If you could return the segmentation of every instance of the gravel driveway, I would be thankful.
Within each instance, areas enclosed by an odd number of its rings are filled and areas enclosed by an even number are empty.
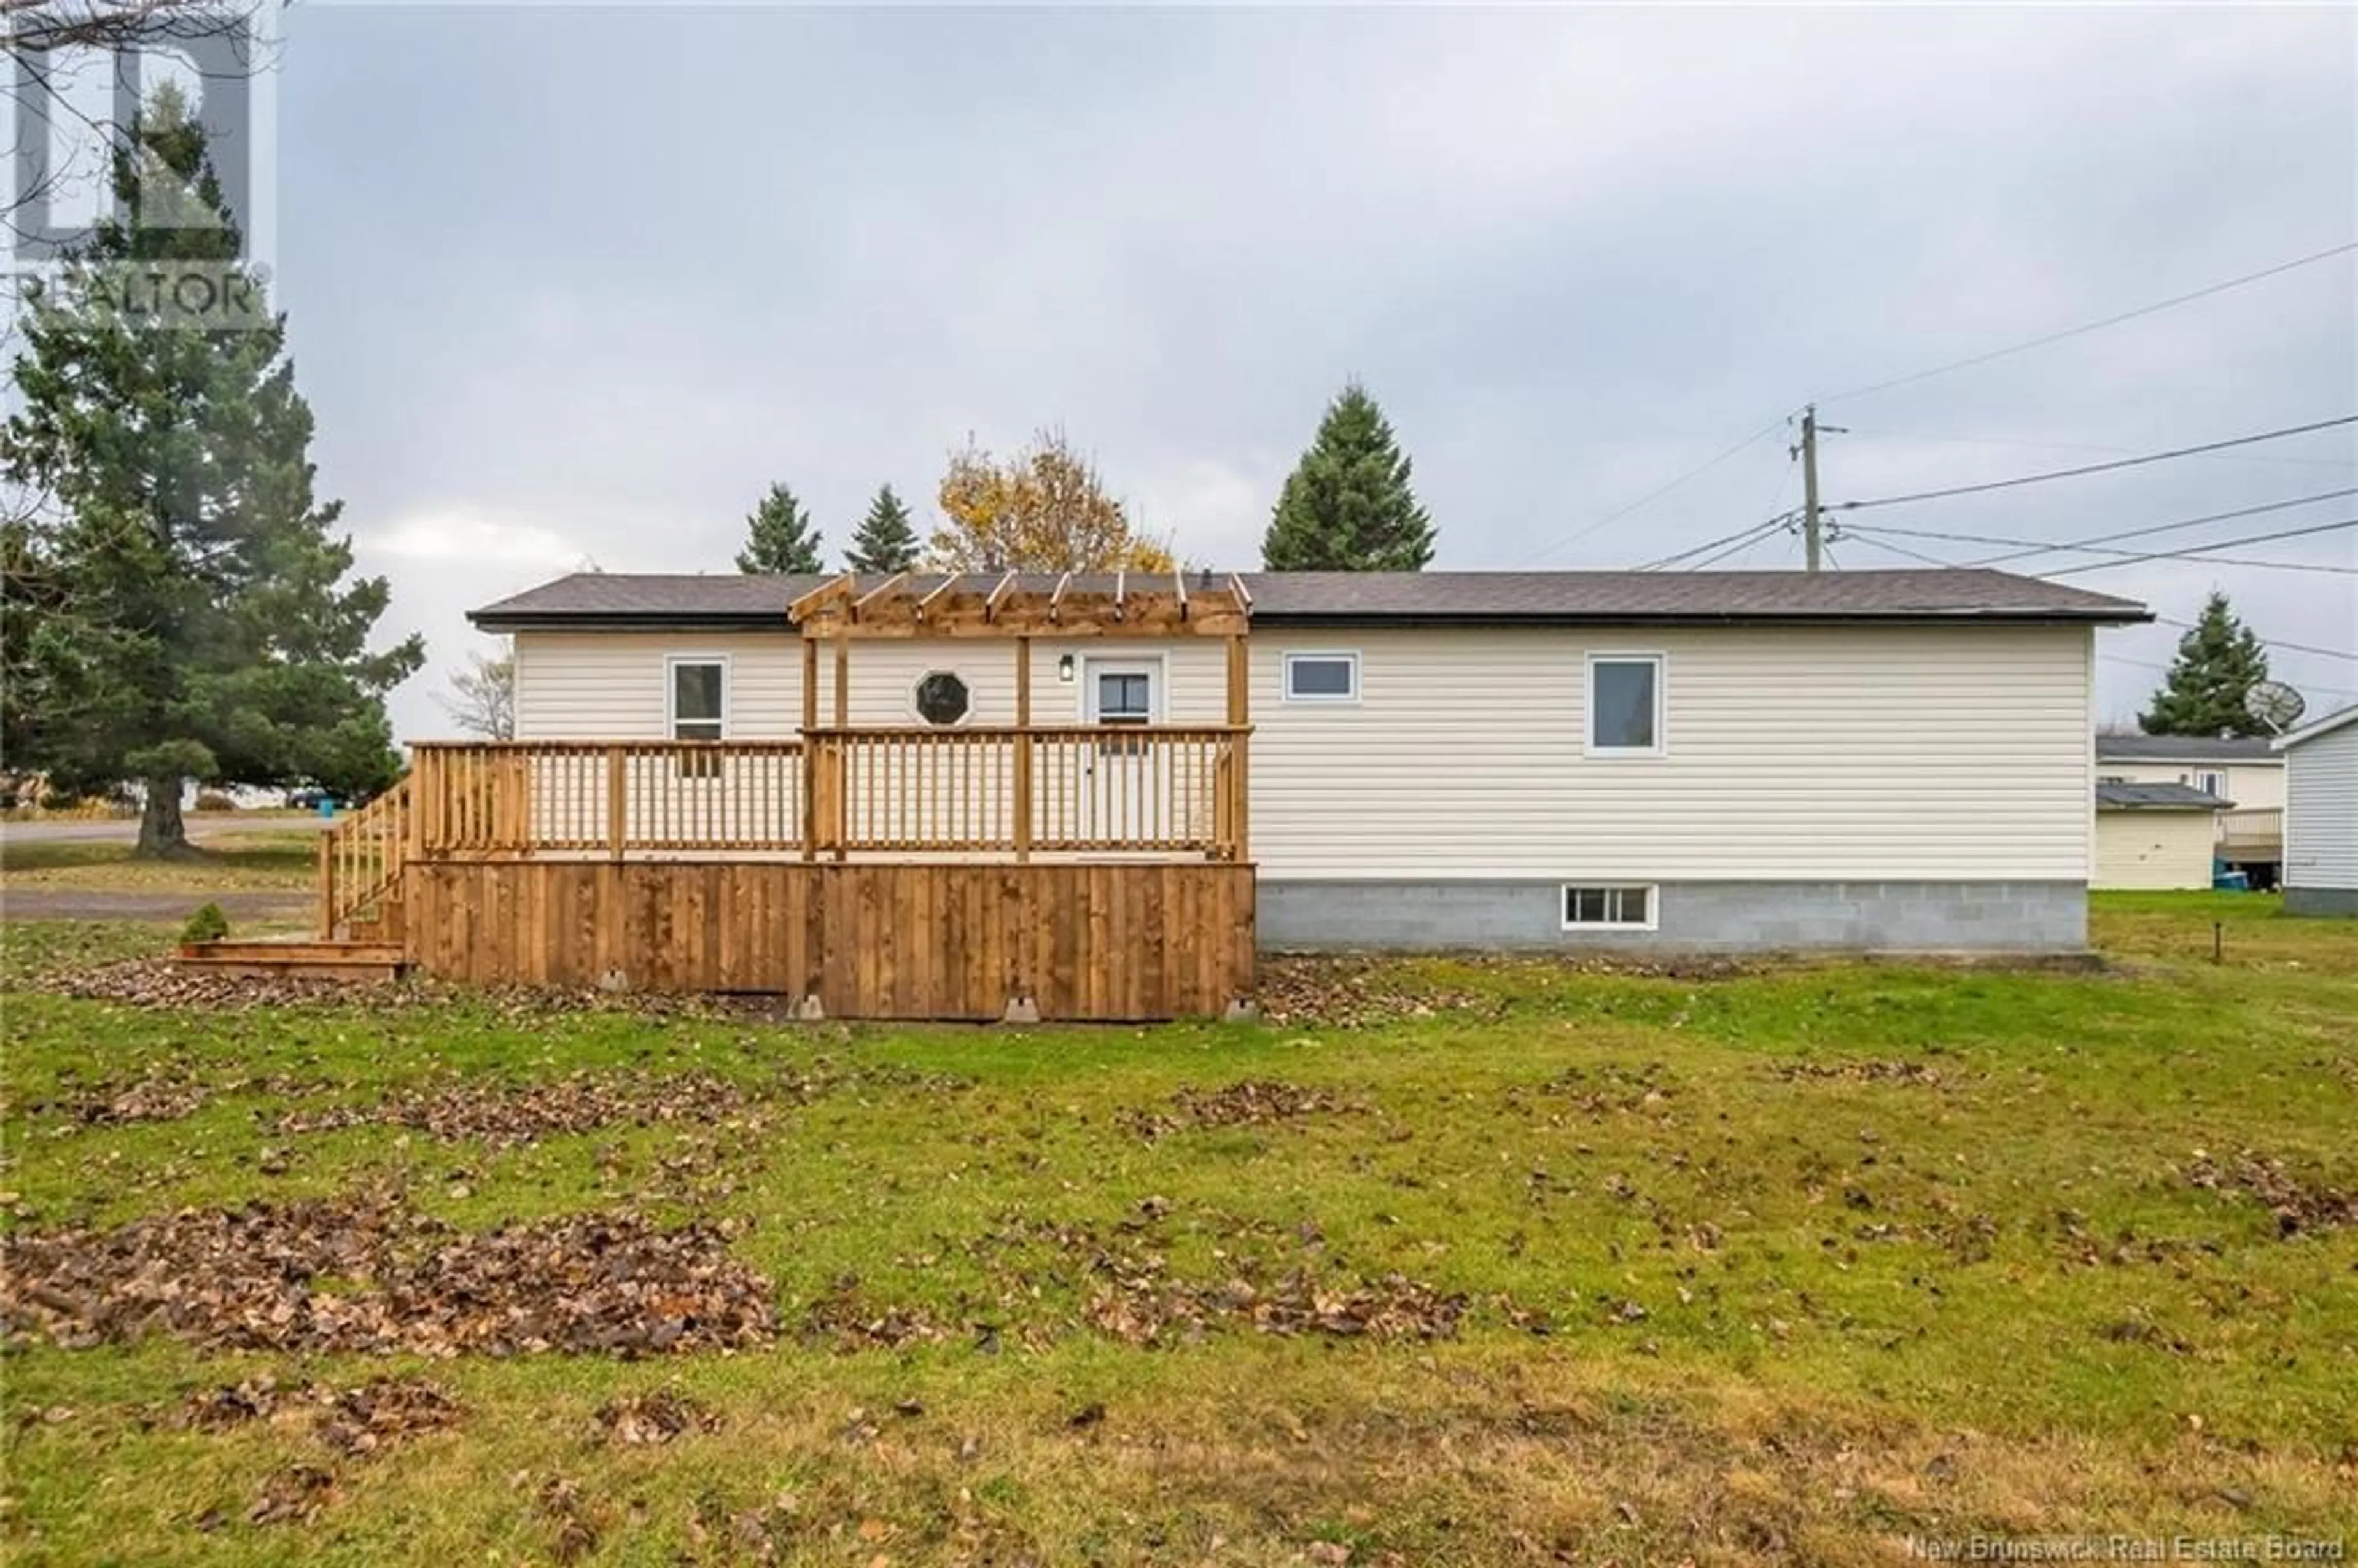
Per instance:
[[[0,920],[181,920],[207,902],[217,903],[233,923],[297,918],[316,906],[314,895],[300,892],[244,891],[211,893],[190,891],[138,891],[40,887],[0,889]]]

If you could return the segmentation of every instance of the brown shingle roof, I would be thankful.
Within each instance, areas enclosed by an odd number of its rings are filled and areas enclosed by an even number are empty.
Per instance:
[[[2139,622],[2151,616],[2134,601],[1995,570],[1953,568],[1825,572],[1595,572],[1242,573],[1257,622],[1547,623],[1959,619]],[[566,577],[473,611],[470,619],[491,632],[559,625],[786,625],[785,606],[826,577],[583,573]],[[1076,586],[1111,588],[1112,574],[1076,576]],[[1026,575],[1025,584],[1053,587],[1054,575]]]

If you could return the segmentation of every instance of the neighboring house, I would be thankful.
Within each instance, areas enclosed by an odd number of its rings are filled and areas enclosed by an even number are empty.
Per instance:
[[[2358,706],[2353,706],[2283,736],[2273,743],[2285,761],[2287,773],[2284,877],[2286,909],[2291,914],[2358,915]]]
[[[2189,785],[2173,783],[2129,783],[2100,779],[2096,784],[2095,856],[2091,885],[2096,889],[2209,889],[2212,884],[2215,846],[2212,818],[2233,803]]]
[[[2285,766],[2267,738],[2163,736],[2101,734],[2096,739],[2097,776],[2101,782],[2182,784],[2234,803],[2233,808],[2213,814],[2212,820],[2217,859],[2248,874],[2255,887],[2275,886],[2282,852]]]
[[[1598,945],[1694,949],[2055,950],[2082,948],[2093,847],[2093,631],[2151,617],[2134,602],[1996,571],[1955,569],[1844,572],[1249,573],[1250,847],[1260,944],[1267,949],[1577,948]],[[478,628],[514,637],[517,740],[791,739],[801,722],[805,654],[785,607],[823,578],[578,574],[472,612]],[[1041,636],[1029,641],[1033,723],[1210,724],[1222,719],[1225,676],[1212,643]],[[1007,644],[912,635],[862,643],[848,672],[852,725],[1009,725],[1016,716]]]

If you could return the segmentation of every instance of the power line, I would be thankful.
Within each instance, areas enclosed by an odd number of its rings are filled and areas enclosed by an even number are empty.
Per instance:
[[[1636,568],[1640,571],[1651,571],[1671,566],[1740,540],[1748,543],[1790,522],[1795,514],[1788,511],[1742,530],[1710,540],[1683,551],[1654,560]]]
[[[2293,508],[2331,499],[2338,499],[2358,494],[2358,486],[2340,489],[2191,518],[2032,548],[2026,548],[1960,564],[1971,567],[1985,567],[2042,554],[2066,552],[2086,545],[2099,545]]]
[[[1971,445],[2046,450],[2134,454],[2138,449],[2084,442],[2068,442],[1885,430],[1846,427],[1848,433],[1873,440]],[[2275,466],[2358,468],[2358,459],[2308,458],[2259,454],[2200,454],[2223,461],[2266,464]]]
[[[2098,463],[1962,486],[1837,503],[1834,509],[1849,511],[1978,493],[2125,469],[2328,429],[2358,423],[2358,413],[2329,419],[2193,446]]]
[[[2358,652],[2332,649],[2320,646],[2255,636],[2256,641],[2268,647],[2358,662]],[[2187,630],[2200,630],[2198,623],[2168,616],[2157,615],[2156,620],[2161,623]]]
[[[2168,673],[2174,666],[2153,661],[2134,658],[2107,652],[2099,652],[2096,656],[2103,661],[2150,669]],[[2358,688],[2342,687],[2324,683],[2305,680],[2289,683],[2310,691],[2322,692],[2346,696],[2358,695]]]
[[[1563,536],[1517,563],[1520,568],[1541,560],[1653,503],[1723,463],[1782,428],[1788,421],[1787,416],[1779,417],[1711,459],[1646,494]]]
[[[2344,567],[2330,563],[2234,558],[2214,556],[2217,550],[2335,532],[2358,526],[2358,517],[2341,521],[2158,551],[2125,551],[2093,546],[2063,546],[2071,551],[2103,555],[2120,558],[2065,567],[2034,574],[2048,579],[2154,560],[2188,559],[2229,565],[2273,568],[2358,576],[2358,567]],[[1883,533],[1961,542],[2023,545],[2026,541],[1999,539],[1983,535],[1963,535],[1917,530],[1863,529],[1854,526],[1844,530],[1845,536],[1873,537]]]
[[[1877,536],[1874,533],[1852,531],[1844,535],[1885,551],[1933,567],[1953,568],[1974,564],[1950,562]],[[2308,654],[2358,662],[2358,653],[2255,635],[2255,640],[2267,648]],[[2198,630],[2198,622],[2157,613],[2155,619],[2159,623],[2185,630]],[[2122,660],[2132,664],[2142,661]]]
[[[1829,403],[1866,396],[1982,364],[2223,293],[2358,250],[2358,242],[2351,242],[2124,312],[1902,376],[1822,397],[1820,401]]]
[[[1705,559],[1694,562],[1683,569],[1691,571],[1706,569],[1721,561],[1747,551],[1768,536],[1768,531],[1759,531],[1732,546]]]
[[[1934,567],[1948,569],[1959,569],[1960,564],[1938,558],[1910,548],[1892,544],[1870,532],[1855,529],[1844,530],[1843,537],[1855,538],[1872,546]]]

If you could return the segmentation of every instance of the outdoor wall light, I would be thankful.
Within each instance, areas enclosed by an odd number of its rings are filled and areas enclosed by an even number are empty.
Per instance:
[[[1057,677],[1060,682],[1069,684],[1075,679],[1075,662],[1074,655],[1068,653],[1061,655],[1057,665]]]

